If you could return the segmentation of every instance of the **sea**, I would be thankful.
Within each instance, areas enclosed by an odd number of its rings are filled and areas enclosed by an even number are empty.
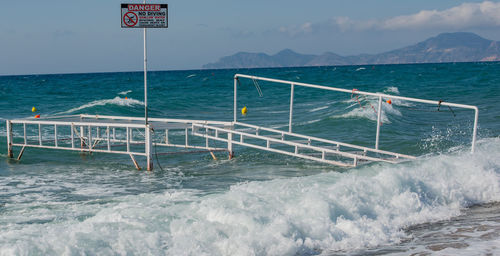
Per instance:
[[[216,161],[208,153],[163,155],[154,158],[154,171],[136,171],[129,157],[102,153],[86,154],[75,152],[28,148],[20,161],[7,158],[6,119],[68,115],[91,114],[144,117],[143,72],[0,76],[0,255],[500,255],[500,62],[429,64],[338,66],[283,68],[167,71],[148,72],[149,117],[233,121],[233,76],[238,73],[356,90],[471,105],[479,107],[479,124],[475,152],[471,153],[474,110],[416,103],[387,98],[383,98],[380,133],[380,149],[416,156],[416,159],[395,164],[378,162],[366,163],[354,168],[340,167],[240,146],[235,147],[235,156],[229,161],[227,152],[216,152]],[[377,122],[377,98],[295,86],[292,130],[297,133],[374,148]],[[240,79],[238,86],[238,121],[287,131],[289,127],[290,85]],[[248,112],[244,117],[240,112],[246,105]],[[223,142],[215,142],[217,147],[227,147]],[[21,150],[15,146],[14,157]],[[143,167],[145,159],[137,157]]]

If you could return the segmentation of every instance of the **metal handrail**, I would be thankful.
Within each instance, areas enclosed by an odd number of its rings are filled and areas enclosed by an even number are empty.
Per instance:
[[[460,108],[471,109],[475,111],[474,116],[474,122],[471,147],[471,152],[475,152],[475,147],[477,135],[478,115],[478,110],[477,106],[462,104],[441,101],[421,99],[415,98],[391,95],[380,93],[367,92],[356,90],[351,90],[340,88],[298,82],[254,76],[239,74],[234,74],[234,104],[233,108],[234,114],[234,122],[237,122],[237,84],[238,78],[246,78],[256,80],[272,82],[282,84],[287,84],[291,86],[290,105],[289,114],[290,112],[289,123],[289,132],[292,132],[294,86],[299,86],[318,89],[341,92],[345,93],[363,95],[378,97],[377,127],[376,136],[375,149],[379,149],[379,141],[381,112],[382,98],[398,99],[398,100],[445,106]]]

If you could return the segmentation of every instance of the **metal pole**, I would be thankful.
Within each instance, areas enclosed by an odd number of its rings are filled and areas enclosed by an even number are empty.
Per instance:
[[[12,135],[12,125],[10,121],[8,120],[6,121],[7,135],[7,144],[8,150],[7,154],[9,158],[13,158],[12,145],[12,140],[13,142]]]
[[[289,126],[289,131],[291,134],[292,130],[292,125],[293,109],[294,92],[294,85],[292,82],[291,87],[290,105]]]
[[[379,147],[379,142],[380,126],[381,112],[382,102],[382,98],[383,97],[379,96],[378,106],[377,117],[377,125],[376,136],[375,149],[378,149]]]
[[[478,115],[478,109],[479,108],[475,107],[475,115],[474,119],[473,136],[472,141],[471,152],[474,153],[475,149],[476,138],[477,134]]]
[[[74,128],[75,130],[74,125],[72,122],[70,129],[71,127],[71,148],[73,149],[75,148],[74,133]]]
[[[145,128],[145,150],[147,161],[147,169],[148,171],[152,171],[153,170],[152,147],[152,141],[151,130],[148,124]]]
[[[147,49],[146,45],[147,41],[146,40],[146,28],[143,29],[144,41],[144,95],[145,113],[145,125],[149,124],[148,123],[148,105],[147,98],[148,100],[147,93]]]
[[[55,147],[58,147],[58,143],[57,130],[57,124],[54,124],[54,135],[55,143]]]
[[[238,121],[237,120],[237,79],[238,79],[235,75],[234,82],[234,104],[233,108],[234,116],[234,122]]]

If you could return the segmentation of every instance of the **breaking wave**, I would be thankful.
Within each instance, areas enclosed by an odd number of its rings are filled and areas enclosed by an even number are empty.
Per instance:
[[[479,141],[477,153],[469,154],[468,149],[445,155],[433,156],[397,165],[374,164],[343,173],[331,172],[311,176],[242,183],[231,186],[229,190],[214,194],[204,194],[197,190],[181,189],[172,189],[162,193],[150,193],[117,197],[112,200],[85,204],[42,204],[34,202],[32,206],[24,206],[24,214],[19,214],[15,205],[6,205],[0,221],[10,221],[3,229],[0,251],[9,254],[92,254],[221,255],[309,255],[329,251],[342,251],[396,244],[409,237],[403,230],[412,225],[448,219],[461,214],[461,210],[474,204],[500,202],[500,138]],[[31,225],[24,224],[31,221]]]
[[[67,114],[74,113],[81,110],[98,106],[110,105],[123,106],[125,106],[144,105],[144,102],[130,98],[127,99],[121,98],[118,96],[112,99],[97,100],[66,111],[58,113],[56,114]]]

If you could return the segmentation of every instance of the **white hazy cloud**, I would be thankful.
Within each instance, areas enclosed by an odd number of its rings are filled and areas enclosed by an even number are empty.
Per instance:
[[[388,19],[380,23],[380,29],[395,29],[418,28],[438,27],[453,28],[491,27],[500,26],[500,3],[486,1],[481,3],[467,3],[448,9],[442,11],[432,10],[424,10],[412,15],[393,17],[395,18]]]
[[[500,27],[500,2],[485,1],[481,3],[464,3],[458,6],[441,11],[435,10],[423,10],[415,14],[409,15],[399,16],[381,20],[354,20],[347,17],[335,17],[326,22],[318,23],[312,23],[308,22],[300,26],[281,27],[278,31],[293,36],[303,34],[309,34],[314,32],[335,30],[340,31],[385,30],[420,29],[436,28],[445,29],[462,29],[492,27]]]

